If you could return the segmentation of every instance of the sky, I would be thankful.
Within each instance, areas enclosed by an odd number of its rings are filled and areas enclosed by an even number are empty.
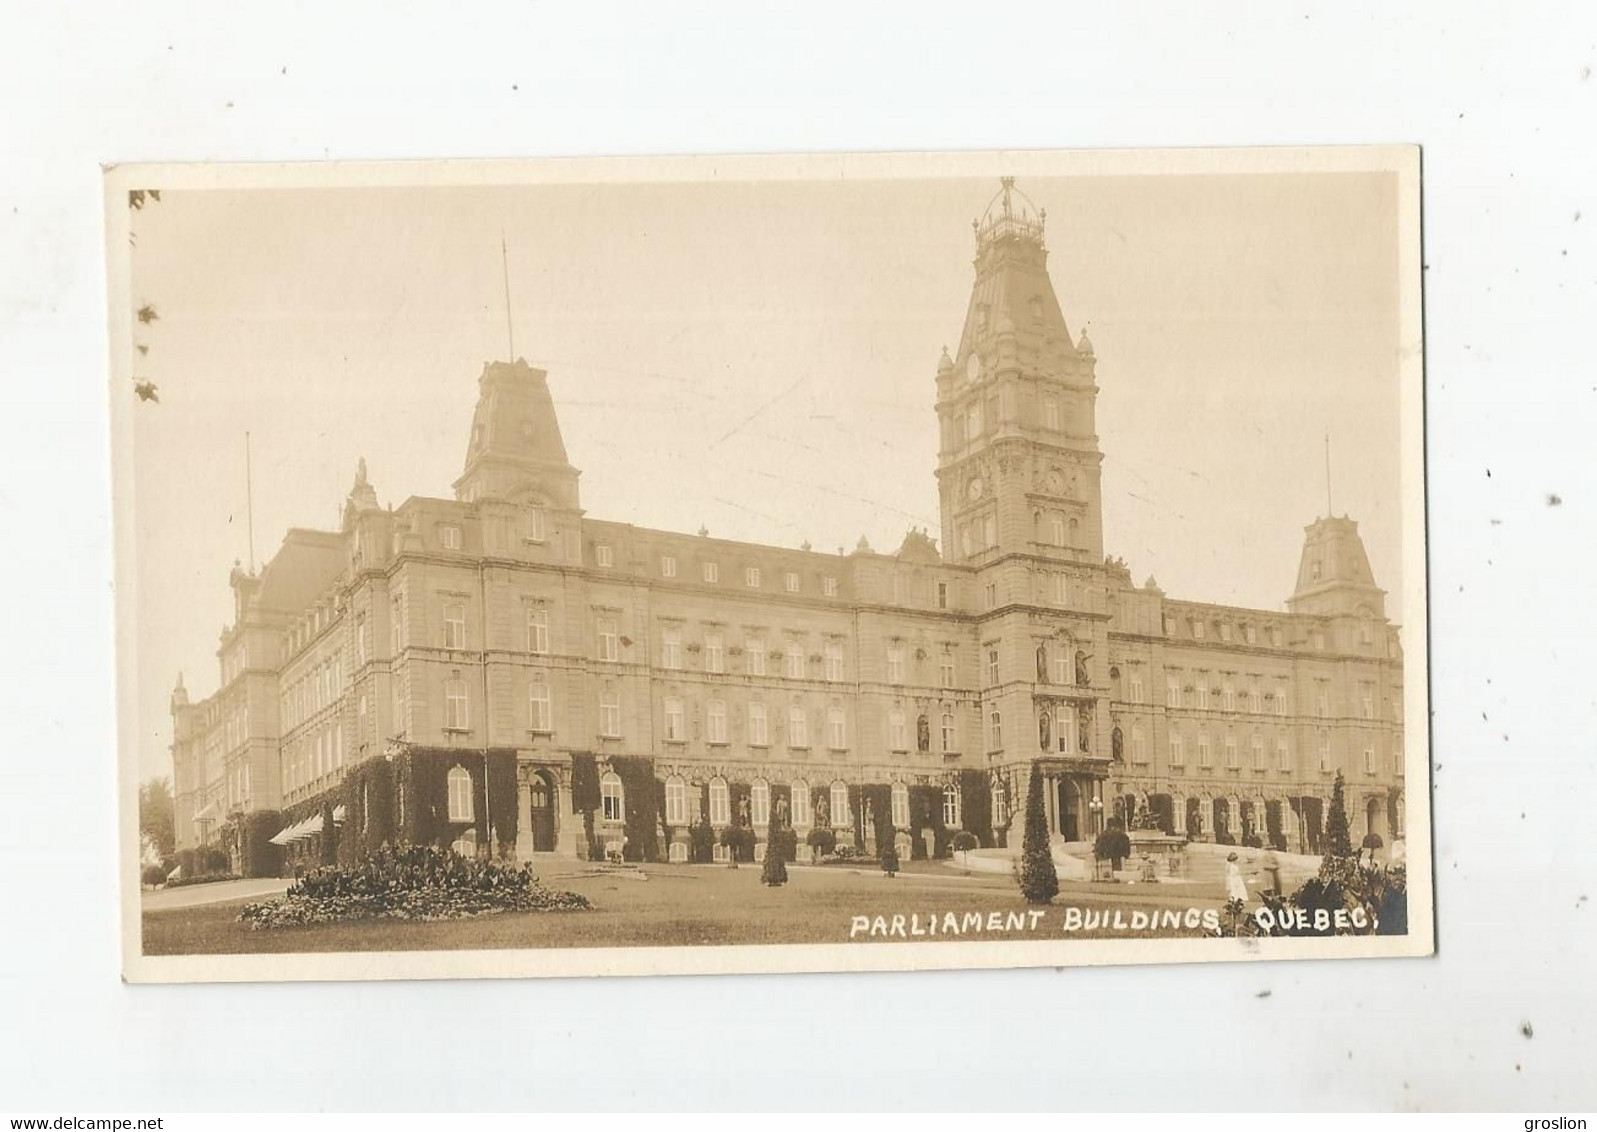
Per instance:
[[[516,354],[545,369],[587,513],[596,518],[778,545],[894,550],[912,525],[938,533],[934,376],[941,347],[957,345],[973,275],[972,227],[1006,169],[986,175],[913,179],[168,190],[133,216],[131,301],[155,305],[158,320],[134,326],[135,372],[160,388],[132,417],[133,495],[140,776],[170,773],[168,694],[180,670],[194,699],[216,690],[218,635],[233,615],[228,569],[250,559],[249,499],[256,565],[271,557],[289,527],[334,528],[361,456],[384,506],[414,495],[447,497],[462,468],[482,363]],[[1391,618],[1400,623],[1398,180],[1390,174],[1028,176],[1017,186],[1046,211],[1050,274],[1072,334],[1088,328],[1096,351],[1106,550],[1175,598],[1279,609],[1293,587],[1305,525],[1327,512],[1326,435],[1330,437],[1332,511],[1357,519]],[[245,432],[250,433],[252,491],[246,493]]]

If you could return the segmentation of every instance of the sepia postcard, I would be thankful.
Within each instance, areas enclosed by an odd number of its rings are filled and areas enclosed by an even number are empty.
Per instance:
[[[1419,150],[1352,148],[129,166],[106,171],[117,616],[124,977],[136,982],[886,970],[1429,955],[1433,950],[1428,731]]]

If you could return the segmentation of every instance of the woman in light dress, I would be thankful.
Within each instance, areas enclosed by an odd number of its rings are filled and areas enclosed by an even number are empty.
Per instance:
[[[1240,901],[1246,905],[1249,897],[1245,881],[1241,873],[1238,862],[1238,853],[1230,852],[1227,858],[1225,880],[1227,901]]]

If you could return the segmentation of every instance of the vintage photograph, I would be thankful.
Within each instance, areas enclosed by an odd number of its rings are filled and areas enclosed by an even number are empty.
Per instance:
[[[1412,147],[110,168],[106,176],[126,978],[167,981],[863,970],[1424,955],[1432,953],[1418,151]]]

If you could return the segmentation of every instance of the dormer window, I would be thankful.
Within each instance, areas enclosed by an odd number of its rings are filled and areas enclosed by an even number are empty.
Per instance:
[[[446,525],[440,528],[441,543],[445,550],[457,551],[461,549],[462,541],[462,533],[460,527],[453,525]]]
[[[602,544],[598,544],[595,548],[595,558],[597,566],[607,568],[613,566],[613,548],[608,545]]]
[[[547,541],[547,516],[546,509],[540,506],[533,506],[529,514],[530,522],[529,537],[532,541],[539,542]]]

